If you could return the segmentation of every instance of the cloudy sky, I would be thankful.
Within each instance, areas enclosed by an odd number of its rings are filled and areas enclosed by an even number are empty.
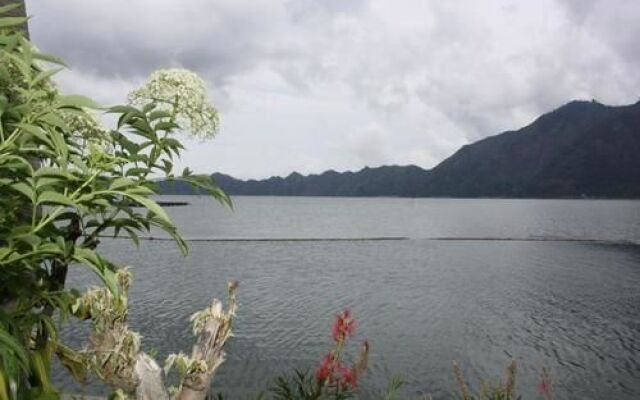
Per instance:
[[[64,90],[90,95],[105,104],[119,103],[156,68],[183,67],[197,71],[209,84],[211,100],[222,113],[221,131],[215,139],[205,142],[190,140],[182,162],[198,172],[220,171],[244,178],[259,178],[293,172],[316,173],[327,169],[352,170],[386,164],[415,164],[425,168],[433,167],[461,146],[488,135],[526,125],[539,115],[574,99],[594,99],[609,104],[630,104],[640,99],[640,3],[636,0],[439,1],[430,0],[27,0],[32,40],[44,51],[62,56],[72,68],[58,79]]]

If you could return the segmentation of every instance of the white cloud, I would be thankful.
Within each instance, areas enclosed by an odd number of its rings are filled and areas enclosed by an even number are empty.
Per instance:
[[[252,0],[185,0],[180,2],[151,0],[95,2],[80,0],[40,0],[28,2],[33,40],[44,50],[64,56],[74,69],[59,81],[65,89],[85,93],[107,103],[124,99],[124,95],[154,69],[178,65],[196,70],[210,83],[212,98],[222,112],[222,131],[219,137],[208,143],[190,142],[183,163],[201,172],[221,171],[244,177],[283,176],[294,170],[306,173],[330,169],[357,169],[367,165],[416,163],[431,168],[462,145],[503,130],[520,128],[539,115],[577,97],[617,104],[635,102],[640,91],[640,49],[635,45],[640,32],[640,4],[634,0],[607,1],[545,0],[530,2],[499,0],[478,2],[473,0],[450,2],[409,0],[381,1],[353,0],[279,0],[256,2]]]

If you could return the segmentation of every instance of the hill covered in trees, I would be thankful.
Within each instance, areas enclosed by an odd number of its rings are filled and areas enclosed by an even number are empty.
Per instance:
[[[624,106],[607,106],[594,101],[573,101],[549,113],[543,115],[524,128],[495,135],[465,146],[431,170],[426,170],[416,166],[385,166],[363,169],[356,172],[338,172],[330,170],[321,174],[304,176],[295,172],[285,177],[273,177],[262,180],[239,180],[227,175],[216,173],[212,175],[226,192],[233,195],[331,196],[467,197],[595,197],[640,198],[640,103]],[[188,186],[178,183],[160,182],[162,192],[168,194],[193,194]]]

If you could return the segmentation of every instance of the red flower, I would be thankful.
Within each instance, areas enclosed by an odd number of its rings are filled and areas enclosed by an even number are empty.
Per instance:
[[[338,342],[346,340],[350,336],[354,333],[356,326],[356,322],[351,316],[350,309],[345,309],[341,314],[337,315],[332,330],[332,334],[334,341]]]
[[[353,388],[357,387],[357,379],[356,375],[353,370],[348,368],[343,365],[339,365],[338,370],[340,374],[340,382],[343,389],[350,387],[354,387]]]
[[[323,382],[330,378],[333,367],[334,360],[333,359],[333,355],[329,352],[324,358],[319,366],[316,371],[316,378],[319,382]]]
[[[541,382],[540,382],[538,386],[538,390],[539,394],[544,396],[548,395],[550,390],[550,386],[547,382],[543,381]]]

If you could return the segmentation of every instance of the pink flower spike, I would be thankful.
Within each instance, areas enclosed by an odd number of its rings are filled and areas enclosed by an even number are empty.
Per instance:
[[[346,340],[350,336],[354,333],[356,326],[355,320],[351,317],[351,313],[349,309],[345,309],[343,312],[337,315],[332,330],[332,334],[334,341],[338,342]]]
[[[549,384],[543,381],[544,382],[540,382],[538,386],[538,391],[540,395],[548,395],[549,393]]]
[[[357,380],[356,376],[353,371],[342,364],[339,364],[336,369],[339,375],[339,383],[340,387],[344,390],[349,388],[353,388],[357,387]]]
[[[333,355],[329,352],[323,359],[320,365],[316,371],[316,378],[319,382],[323,382],[330,378],[333,365]]]

